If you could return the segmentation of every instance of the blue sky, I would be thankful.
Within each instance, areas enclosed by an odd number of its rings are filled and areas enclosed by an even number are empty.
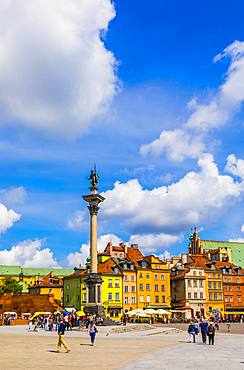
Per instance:
[[[87,175],[95,162],[100,176],[100,189],[107,199],[101,210],[99,223],[100,249],[108,241],[138,241],[145,253],[153,252],[161,255],[166,250],[172,255],[187,249],[187,236],[194,225],[200,229],[202,238],[221,240],[242,238],[244,173],[243,126],[244,75],[242,67],[244,56],[243,5],[241,1],[205,1],[203,5],[193,1],[142,1],[116,0],[113,8],[109,0],[72,1],[64,8],[55,0],[51,9],[48,1],[37,1],[35,9],[28,0],[22,9],[16,4],[0,6],[0,19],[3,31],[0,41],[0,138],[1,170],[0,200],[5,208],[0,209],[0,263],[45,264],[50,266],[79,264],[86,256],[89,239],[88,212],[81,197],[88,189]],[[215,63],[213,58],[225,50],[225,54]],[[5,24],[6,14],[13,20]],[[11,208],[18,216],[8,213]],[[202,119],[202,109],[207,111]],[[9,28],[10,38],[5,37]]]

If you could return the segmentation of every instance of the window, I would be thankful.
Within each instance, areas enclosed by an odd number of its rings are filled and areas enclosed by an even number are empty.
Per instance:
[[[190,279],[186,281],[188,281],[188,286],[191,287],[192,286],[191,281]]]
[[[53,291],[53,289],[51,287],[49,290],[49,293],[52,293]]]
[[[199,276],[202,276],[202,271],[199,271]]]
[[[240,291],[240,286],[237,286],[236,289],[238,291]]]
[[[213,289],[216,289],[217,287],[215,280],[213,283]]]
[[[209,293],[209,300],[212,300],[213,299],[212,294],[213,293]]]
[[[141,262],[141,267],[144,268],[146,268],[146,262],[144,261]]]
[[[197,287],[197,280],[194,280],[193,283],[193,287]]]
[[[131,303],[134,304],[136,304],[136,297],[132,297],[131,299]]]
[[[228,290],[228,287],[226,286],[223,287],[225,292],[226,291]]]
[[[218,283],[218,289],[222,289],[222,285],[220,281]]]
[[[80,300],[80,295],[77,295],[76,299],[78,303]]]
[[[241,296],[238,296],[237,299],[238,303],[240,303],[242,301]]]
[[[165,303],[165,296],[162,296],[162,303]]]
[[[128,286],[124,286],[124,292],[127,292],[125,293],[129,292],[129,287]]]
[[[230,302],[233,302],[233,297],[232,296],[228,297],[230,298]]]
[[[203,299],[203,292],[200,292],[200,299]]]
[[[232,282],[232,278],[228,278],[228,282]]]
[[[155,281],[156,280],[158,280],[158,275],[156,273],[154,276]]]
[[[218,293],[218,299],[221,300],[223,299],[222,294],[223,293]]]
[[[212,282],[208,282],[208,288],[211,289],[212,289]]]
[[[217,298],[217,293],[214,293],[214,299],[216,302]]]
[[[123,265],[123,269],[127,269],[127,264],[125,262]]]
[[[139,276],[141,278],[143,278],[143,273],[140,273]]]
[[[203,281],[201,280],[199,280],[199,287],[203,287]]]
[[[77,288],[80,288],[80,283],[77,283]]]
[[[66,295],[66,303],[69,303],[70,301],[70,296],[68,295]]]
[[[143,303],[144,302],[144,298],[141,294],[140,296],[140,303]]]
[[[143,284],[140,284],[139,286],[139,290],[142,291],[144,290],[144,288]]]
[[[194,292],[194,299],[197,299],[197,292]]]
[[[233,291],[233,287],[231,285],[229,288],[229,291]]]
[[[116,266],[114,269],[114,273],[118,274],[119,272],[119,270]]]
[[[161,275],[161,280],[164,280],[165,278],[165,276],[163,275]]]
[[[115,300],[118,301],[120,300],[120,294],[119,293],[115,293]]]
[[[150,303],[151,299],[150,300],[150,296],[147,296],[147,303]]]
[[[194,277],[195,276],[197,275],[197,274],[195,270],[193,272]]]
[[[68,282],[66,285],[66,289],[69,290],[70,288],[70,284]]]
[[[120,284],[119,283],[119,279],[116,279],[115,282],[115,287],[118,288]]]
[[[157,292],[159,291],[159,287],[157,283],[155,286],[155,290],[154,288],[155,292]]]
[[[112,287],[112,279],[108,279],[108,287]]]
[[[83,303],[86,303],[86,293],[83,293]]]
[[[228,297],[225,297],[225,302],[228,302]]]
[[[124,280],[127,281],[128,281],[128,275],[124,275]]]
[[[238,283],[240,283],[240,278],[237,278],[236,281]]]
[[[155,297],[155,303],[159,303],[159,296],[157,294]]]
[[[227,282],[227,279],[225,278],[222,280],[225,282]]]
[[[188,292],[188,299],[191,299],[191,292]]]
[[[112,301],[112,293],[110,291],[108,294],[108,301]]]
[[[132,286],[131,289],[132,292],[136,292],[136,286]]]
[[[147,280],[148,279],[150,278],[150,274],[147,273],[146,276]]]
[[[134,270],[134,265],[132,263],[130,266],[131,271],[132,270]]]
[[[124,298],[124,303],[127,304],[129,304],[129,298],[127,297]]]
[[[218,273],[218,278],[221,278],[221,273]]]
[[[161,285],[161,291],[164,292],[165,290],[165,285]]]
[[[146,284],[146,290],[150,290],[150,284]]]
[[[135,282],[133,281],[135,281],[135,276],[133,274],[131,277],[131,281]]]

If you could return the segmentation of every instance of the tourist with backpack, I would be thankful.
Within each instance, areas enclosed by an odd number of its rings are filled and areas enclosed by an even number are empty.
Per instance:
[[[212,344],[213,346],[214,342],[215,332],[215,328],[212,322],[210,322],[208,326],[207,332],[209,339],[209,345]]]

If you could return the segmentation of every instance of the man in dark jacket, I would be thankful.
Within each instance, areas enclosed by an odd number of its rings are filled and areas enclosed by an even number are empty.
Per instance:
[[[209,339],[209,345],[212,344],[212,345],[214,344],[215,328],[212,322],[210,322],[210,324],[208,326],[208,331],[207,331]]]
[[[190,343],[192,338],[192,342],[195,343],[195,338],[196,334],[195,329],[193,322],[192,321],[188,328],[189,337],[189,341]]]
[[[202,341],[205,345],[206,343],[207,332],[208,326],[207,322],[203,321],[205,320],[202,320],[199,326],[201,330],[202,337]]]
[[[58,330],[59,339],[58,340],[57,348],[56,352],[58,352],[59,353],[61,349],[61,345],[63,345],[66,351],[66,353],[70,352],[70,350],[67,344],[64,339],[65,332],[66,326],[66,324],[62,318],[60,321],[60,324]]]

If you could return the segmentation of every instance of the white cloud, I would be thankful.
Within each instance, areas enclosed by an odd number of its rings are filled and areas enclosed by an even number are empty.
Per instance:
[[[0,203],[0,233],[2,233],[6,231],[8,229],[12,227],[14,223],[18,221],[20,219],[21,215],[11,209],[7,209],[6,206]]]
[[[241,238],[234,238],[228,240],[231,242],[235,242],[244,243],[244,237],[239,237]],[[244,223],[241,227],[241,232],[244,233]]]
[[[210,221],[211,217],[217,216],[220,211],[232,201],[239,198],[242,194],[243,188],[242,183],[235,182],[231,176],[223,175],[220,174],[211,154],[205,154],[198,160],[199,172],[190,172],[178,181],[167,186],[158,187],[151,190],[143,189],[138,180],[134,179],[124,183],[116,182],[113,189],[103,193],[106,199],[101,208],[101,215],[103,219],[118,218],[124,223],[130,231],[141,234],[156,233],[164,233],[172,235],[178,235],[194,225],[199,225],[203,222]]]
[[[87,215],[85,211],[83,211],[77,210],[74,215],[68,220],[67,225],[68,228],[75,231],[79,231],[81,230],[89,227],[89,223],[87,220]]]
[[[81,247],[79,252],[70,253],[67,257],[67,264],[72,267],[77,266],[80,264],[85,265],[87,257],[89,256],[89,245],[84,243]],[[111,241],[113,245],[117,245],[122,241],[120,238],[113,234],[106,234],[99,237],[97,242],[98,250],[100,252],[104,250],[106,246]]]
[[[170,245],[178,243],[182,238],[181,236],[165,234],[163,233],[159,233],[161,234],[137,234],[131,235],[131,236],[128,243],[131,244],[139,244],[140,248],[150,247],[153,249],[151,250],[156,250],[158,248],[162,248],[169,247]]]
[[[37,0],[14,0],[1,2],[0,7],[0,104],[2,115],[2,122],[6,121],[19,122],[29,127],[39,129],[49,133],[62,134],[66,136],[82,133],[87,129],[91,121],[105,111],[116,92],[117,86],[117,79],[115,73],[116,61],[112,53],[105,48],[101,35],[107,31],[109,23],[115,16],[115,11],[111,0]]]
[[[227,158],[227,162],[226,164],[225,171],[232,174],[232,175],[240,177],[242,179],[244,179],[244,160],[240,159],[239,158],[238,160],[234,154],[230,154]]]
[[[199,157],[201,153],[205,150],[205,146],[203,142],[201,137],[194,137],[190,135],[185,131],[181,129],[178,129],[170,131],[162,131],[159,138],[148,144],[141,145],[140,151],[142,155],[153,154],[158,156],[165,153],[168,158],[173,161],[181,161],[185,160],[186,152],[188,157],[193,159]]]
[[[35,240],[26,240],[21,242],[14,246],[9,250],[5,249],[0,251],[0,263],[3,265],[19,265],[25,267],[46,267],[55,268],[59,267],[58,263],[54,257],[53,252],[48,248],[41,248],[42,244],[42,240],[37,239]]]
[[[171,258],[171,255],[169,251],[165,250],[163,253],[158,256],[161,260],[165,260]]]
[[[19,187],[7,189],[0,189],[0,199],[6,204],[22,204],[25,202],[27,195],[27,193],[24,187],[21,186]]]
[[[147,154],[151,153],[157,155],[165,153],[168,158],[175,161],[181,161],[187,158],[198,158],[202,153],[206,151],[206,148],[212,140],[207,140],[210,131],[231,122],[233,115],[239,112],[244,99],[244,42],[236,41],[231,44],[220,54],[214,60],[218,61],[225,57],[230,57],[230,64],[223,83],[218,89],[216,93],[212,96],[207,104],[198,104],[195,98],[188,103],[188,107],[192,112],[187,120],[181,127],[171,131],[162,131],[159,138],[148,144],[141,145],[141,154]]]

